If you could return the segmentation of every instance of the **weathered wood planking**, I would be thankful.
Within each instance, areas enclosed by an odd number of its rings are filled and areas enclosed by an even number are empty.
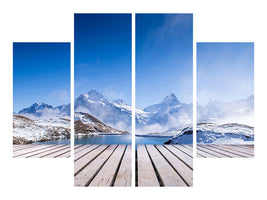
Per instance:
[[[131,145],[125,146],[127,145],[85,145],[88,146],[74,155],[78,156],[74,163],[74,185],[77,186],[131,186],[132,177],[131,162],[132,157],[131,152]]]
[[[197,149],[197,157],[210,158],[219,158],[215,156],[214,155],[210,154],[207,152],[200,149]]]
[[[43,155],[49,155],[51,151],[54,152],[56,152],[62,149],[67,148],[71,148],[69,147],[68,147],[60,145],[54,145],[56,146],[52,146],[48,148],[35,151],[21,156],[22,157],[28,158],[39,157]],[[20,157],[19,155],[18,157]]]
[[[153,168],[152,163],[150,159],[146,149],[144,145],[137,145],[137,164],[138,182],[138,186],[160,186],[159,182],[158,182],[156,174]]]
[[[208,154],[210,154],[216,157],[223,158],[228,158],[231,157],[220,153],[216,151],[214,151],[207,147],[204,146],[206,145],[200,145],[202,146],[198,145],[197,146],[197,150],[200,150],[207,153]]]
[[[124,153],[126,146],[127,145],[119,145],[109,158],[107,160],[100,171],[99,172],[91,182],[89,185],[90,186],[112,186],[113,183],[116,177],[116,173],[119,168],[119,165]]]
[[[250,156],[250,157],[254,157],[254,152],[253,148],[252,150],[246,148],[244,149],[243,147],[239,146],[235,146],[235,147],[227,145],[221,145],[223,148],[232,150],[236,152],[239,152],[244,153]]]
[[[29,153],[35,152],[40,150],[45,149],[51,148],[52,145],[33,145],[32,148],[21,149],[23,150],[13,152],[13,157],[18,157],[18,156],[22,157],[20,156],[25,155]]]
[[[131,186],[132,178],[132,146],[130,145],[128,145],[124,155],[122,159],[121,165],[117,174],[115,181],[114,186]]]
[[[98,147],[100,145],[89,145],[87,146],[88,145],[84,146],[87,148],[82,148],[80,151],[80,149],[76,151],[75,152],[74,157],[74,161],[75,161],[82,157],[88,153],[92,151]]]
[[[175,170],[182,178],[186,183],[188,186],[192,186],[193,184],[193,170],[191,169],[183,162],[175,156],[163,146],[161,145],[156,145],[156,147],[161,153],[164,157]]]
[[[63,149],[71,150],[70,149],[70,147],[66,145],[54,145],[57,147],[53,147],[55,148],[42,152],[44,153],[39,153],[32,156],[29,157],[31,158],[40,158],[45,157],[52,154],[62,150]]]
[[[40,145],[30,144],[28,145],[13,145],[13,157],[16,158],[57,158],[55,157],[62,158],[66,158],[70,157],[70,145]]]
[[[202,156],[210,158],[212,157],[225,158],[250,158],[254,157],[254,145],[245,145],[227,145],[203,144],[198,144],[197,147],[197,157],[201,157]]]
[[[87,156],[87,160],[91,160],[87,165],[83,166],[79,161],[81,161],[82,158],[78,160],[74,163],[75,173],[74,182],[75,186],[88,186],[93,179],[97,174],[108,159],[112,154],[113,152],[117,147],[117,145],[112,145],[110,146],[99,153],[92,158],[88,153]]]
[[[75,175],[84,168],[92,161],[98,156],[105,150],[108,148],[108,145],[102,145],[92,151],[88,152],[90,153],[85,153],[83,157],[82,157],[77,160],[75,160],[74,165],[74,173]],[[114,150],[115,146],[111,146],[113,147],[109,147],[108,151],[110,151],[110,149]]]
[[[170,153],[171,151],[175,156],[186,164],[192,169],[193,169],[193,161],[192,157],[191,157],[175,147],[171,145],[164,145],[169,151],[170,149]]]
[[[149,153],[151,160],[155,167],[156,171],[162,182],[163,186],[186,186],[186,184],[176,171],[173,168],[165,159],[161,154],[155,147],[154,145],[146,145],[148,153]]]
[[[193,157],[193,148],[189,149],[181,145],[172,145],[175,147],[179,149],[183,152],[190,156],[191,157]]]

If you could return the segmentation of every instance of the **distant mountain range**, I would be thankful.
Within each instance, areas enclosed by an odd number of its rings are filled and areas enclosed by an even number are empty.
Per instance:
[[[79,121],[76,127],[80,126],[79,130],[83,130],[82,133],[86,130],[91,133],[95,131],[112,133],[117,132],[122,133],[131,132],[131,127],[132,107],[128,105],[121,99],[117,99],[113,101],[109,101],[100,93],[94,89],[93,89],[86,93],[81,94],[77,97],[74,104],[75,114],[75,121]],[[186,127],[192,127],[193,109],[192,104],[183,103],[179,101],[175,94],[171,93],[164,98],[160,103],[148,106],[144,108],[136,108],[136,134],[163,134],[176,135],[178,132]],[[206,106],[197,105],[197,119],[198,123],[204,122],[220,124],[231,123],[235,122],[238,123],[250,125],[253,118],[254,104],[254,96],[247,97],[249,98],[231,102],[210,101]],[[61,126],[59,125],[63,122],[62,119],[70,119],[70,104],[54,107],[44,103],[34,103],[33,105],[18,112],[17,115],[21,115],[36,121],[40,124],[47,125],[47,123]],[[83,128],[80,127],[84,124]]]

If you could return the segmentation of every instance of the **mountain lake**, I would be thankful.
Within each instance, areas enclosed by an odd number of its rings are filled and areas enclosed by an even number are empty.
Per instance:
[[[128,145],[132,143],[132,135],[130,134],[120,135],[122,134],[99,134],[101,135],[93,136],[85,136],[75,137],[75,145],[84,144],[109,144],[107,145],[116,144],[126,144]],[[141,136],[139,135],[135,137],[135,139],[136,145],[141,144],[165,144],[163,143],[167,141],[172,137],[160,136]],[[37,142],[33,144],[56,144],[60,145],[65,144],[70,144],[70,139],[59,139],[57,140],[53,140],[45,142]]]

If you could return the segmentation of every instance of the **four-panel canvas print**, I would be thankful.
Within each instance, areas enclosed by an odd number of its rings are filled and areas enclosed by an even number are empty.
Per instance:
[[[197,42],[196,49],[196,86],[197,90],[196,105],[193,98],[193,14],[111,14],[88,14],[74,14],[74,61],[70,60],[70,43],[29,43],[19,42],[13,43],[13,158],[64,158],[71,157],[71,135],[74,140],[74,186],[86,187],[103,186],[138,187],[180,186],[184,187],[193,186],[193,135],[196,134],[197,158],[243,158],[254,157],[254,43]],[[74,103],[70,103],[70,62],[74,62]],[[193,107],[196,107],[196,130],[193,130]],[[72,121],[74,126],[74,132],[70,132]],[[135,83],[135,91],[132,92],[132,83]],[[133,82],[132,68],[136,76]],[[136,57],[131,57],[134,48]],[[74,112],[70,113],[73,105]],[[133,26],[136,32],[132,33]],[[134,37],[135,44],[131,43]],[[135,93],[135,99],[131,96]]]

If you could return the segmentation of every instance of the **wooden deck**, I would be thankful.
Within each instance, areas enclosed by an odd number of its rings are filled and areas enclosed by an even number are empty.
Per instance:
[[[197,148],[197,157],[204,158],[253,158],[254,156],[254,145],[199,145],[198,143]]]
[[[192,146],[186,145],[137,145],[136,164],[137,168],[136,175],[136,186],[193,186],[193,150]]]
[[[38,145],[30,144],[28,145],[13,145],[13,158],[66,158],[70,157],[70,145]]]
[[[131,162],[132,158],[131,151],[131,145],[75,145],[74,154],[74,185],[77,186],[131,186],[132,176]]]
[[[75,145],[74,156],[74,185],[77,186],[131,186],[132,178],[132,164],[131,145]],[[192,147],[188,145],[138,145],[136,153],[136,186],[192,186],[193,182],[193,170]]]

